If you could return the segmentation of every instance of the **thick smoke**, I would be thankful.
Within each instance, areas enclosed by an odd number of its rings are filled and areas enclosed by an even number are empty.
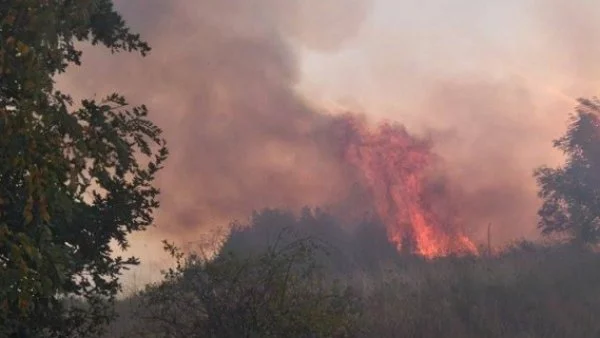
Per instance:
[[[531,173],[535,166],[561,159],[551,149],[551,139],[559,135],[577,96],[594,94],[598,82],[600,45],[595,43],[600,32],[600,6],[590,1],[509,0],[497,3],[447,0],[418,1],[366,0],[117,0],[128,22],[148,40],[155,50],[143,61],[136,55],[109,56],[94,49],[84,55],[84,66],[60,79],[60,85],[83,97],[118,90],[135,102],[148,103],[154,120],[166,131],[172,155],[159,183],[163,192],[157,230],[148,233],[154,243],[163,237],[189,241],[213,227],[225,225],[233,218],[245,218],[251,210],[268,206],[330,205],[349,195],[348,203],[361,204],[363,196],[341,163],[326,131],[332,118],[313,107],[332,109],[331,102],[343,102],[362,108],[371,120],[386,118],[406,124],[410,130],[431,137],[439,154],[445,159],[444,184],[467,226],[482,239],[488,222],[493,223],[495,241],[504,242],[519,236],[535,236],[536,188]]]
[[[600,34],[600,4],[588,1],[538,0],[511,0],[496,2],[433,0],[426,3],[414,0],[396,1],[379,0],[378,6],[358,37],[348,46],[347,51],[334,57],[311,54],[306,63],[306,72],[319,73],[322,79],[305,81],[302,88],[307,95],[327,104],[343,99],[350,105],[360,107],[374,116],[402,122],[411,130],[433,138],[437,152],[444,158],[446,182],[467,226],[477,239],[485,240],[488,223],[492,223],[492,239],[498,245],[522,236],[536,238],[536,213],[539,203],[532,174],[534,168],[543,164],[556,164],[562,157],[553,150],[551,141],[563,133],[569,113],[573,111],[576,97],[596,95],[600,80],[600,44],[596,43]]]
[[[345,178],[345,170],[326,139],[331,137],[322,131],[330,122],[331,117],[317,112],[294,90],[300,78],[295,47],[328,52],[339,48],[357,32],[369,9],[368,0],[204,0],[200,1],[178,0],[172,1],[124,0],[116,3],[125,15],[127,21],[151,43],[153,51],[148,58],[142,60],[136,55],[111,56],[92,50],[84,54],[84,66],[69,73],[59,84],[80,96],[88,96],[92,93],[104,94],[114,90],[122,91],[131,101],[149,104],[153,118],[165,131],[172,155],[159,181],[162,202],[157,221],[159,227],[150,233],[155,243],[160,239],[193,240],[212,228],[226,225],[233,219],[245,219],[253,210],[268,207],[298,208],[307,205],[327,206],[349,192],[352,187]]]

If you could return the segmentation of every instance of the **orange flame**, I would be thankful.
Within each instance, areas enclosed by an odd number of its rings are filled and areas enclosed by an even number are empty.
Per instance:
[[[429,142],[412,137],[403,126],[384,123],[374,129],[369,128],[365,122],[351,115],[346,115],[340,121],[345,135],[343,155],[346,160],[359,170],[362,182],[372,195],[378,216],[386,226],[390,241],[396,245],[399,250],[405,249],[407,239],[412,245],[411,251],[427,258],[431,258],[453,254],[477,254],[477,248],[456,223],[456,219],[443,219],[425,199],[427,199],[425,188],[429,181],[428,170],[432,168],[438,158],[432,153]]]

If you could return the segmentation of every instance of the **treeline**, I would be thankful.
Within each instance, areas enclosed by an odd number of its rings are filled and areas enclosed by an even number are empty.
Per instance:
[[[248,224],[238,225],[224,241],[218,254],[210,259],[200,254],[183,255],[172,250],[179,264],[165,274],[165,281],[150,286],[118,304],[121,317],[110,328],[108,336],[141,337],[484,337],[592,337],[600,335],[600,286],[600,255],[571,244],[544,246],[520,241],[495,257],[448,257],[427,261],[417,256],[398,253],[387,240],[384,228],[373,224],[358,225],[351,231],[344,230],[327,214],[306,211],[298,217],[286,212],[266,210],[255,215]]]

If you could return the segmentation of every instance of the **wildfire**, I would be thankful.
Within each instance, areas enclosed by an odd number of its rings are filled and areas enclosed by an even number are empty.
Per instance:
[[[345,135],[343,153],[344,159],[357,168],[361,175],[361,179],[372,195],[379,218],[386,225],[389,238],[400,250],[409,250],[424,257],[431,258],[453,254],[477,254],[477,248],[458,225],[456,219],[446,219],[429,203],[426,188],[430,182],[429,171],[434,165],[437,159],[432,152],[430,143],[413,137],[400,125],[384,123],[372,130],[364,121],[347,114],[340,121]]]

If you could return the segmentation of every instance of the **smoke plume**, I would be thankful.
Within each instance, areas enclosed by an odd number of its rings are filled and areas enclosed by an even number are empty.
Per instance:
[[[266,206],[295,208],[305,205],[340,206],[340,196],[347,196],[341,203],[364,204],[364,191],[354,185],[354,173],[337,156],[335,136],[327,133],[334,117],[321,112],[338,109],[340,103],[364,112],[367,120],[389,119],[405,124],[411,132],[431,139],[443,162],[444,189],[448,189],[469,230],[477,238],[482,238],[488,222],[493,223],[495,240],[502,242],[521,236],[535,236],[536,190],[531,174],[534,167],[560,159],[551,149],[551,139],[559,135],[576,96],[592,94],[598,82],[600,46],[593,43],[600,34],[600,6],[589,2],[561,1],[509,0],[493,4],[444,0],[423,1],[359,0],[122,0],[116,2],[130,25],[152,44],[153,52],[144,60],[135,55],[109,56],[107,52],[85,48],[83,67],[72,70],[58,82],[81,98],[119,90],[134,103],[147,103],[154,119],[165,131],[172,155],[160,179],[162,206],[157,219],[158,228],[138,238],[140,243],[166,238],[190,240],[209,230]],[[151,257],[150,246],[142,254]]]
[[[487,224],[492,223],[492,240],[500,245],[519,237],[535,238],[538,234],[536,227],[536,212],[539,205],[531,170],[542,164],[556,164],[562,157],[551,148],[551,141],[563,133],[568,114],[572,111],[577,97],[597,95],[600,66],[596,61],[600,55],[600,45],[594,43],[600,35],[600,4],[591,2],[565,1],[509,0],[495,3],[441,0],[422,2],[411,0],[393,2],[381,0],[360,34],[344,51],[334,57],[311,54],[304,65],[306,72],[320,74],[320,78],[304,81],[302,89],[305,94],[326,105],[343,99],[346,104],[368,112],[372,118],[387,119],[403,122],[412,132],[433,138],[436,152],[445,159],[445,172],[454,203],[458,204],[474,238],[482,240],[486,237]]]
[[[212,228],[227,225],[232,219],[245,218],[255,209],[270,207],[298,208],[305,205],[327,205],[341,196],[348,195],[344,170],[325,141],[329,136],[320,131],[329,123],[330,117],[317,112],[294,90],[300,78],[295,49],[300,47],[323,51],[336,50],[357,32],[369,9],[369,2],[361,0],[286,0],[168,1],[128,0],[117,2],[129,23],[151,43],[153,51],[147,59],[142,60],[136,55],[111,56],[93,49],[84,51],[84,67],[71,71],[66,78],[60,79],[60,84],[81,97],[118,91],[122,92],[134,103],[147,103],[153,112],[152,117],[165,131],[172,155],[159,181],[162,194],[156,229],[150,233],[156,243],[161,238],[193,240]],[[148,242],[147,236],[141,236],[139,242]]]

